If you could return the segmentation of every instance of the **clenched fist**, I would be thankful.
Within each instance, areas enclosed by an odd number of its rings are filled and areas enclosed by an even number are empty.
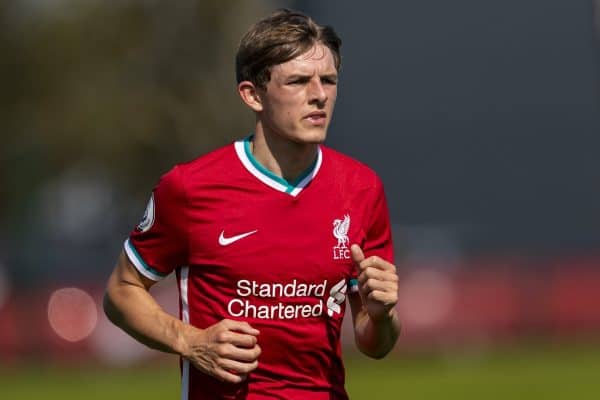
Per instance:
[[[398,278],[395,266],[377,256],[373,256],[365,258],[363,251],[357,244],[351,245],[351,256],[358,269],[359,274],[358,279],[358,287],[360,296],[370,318],[376,322],[388,317],[392,314],[398,299]]]
[[[257,342],[259,331],[253,328],[246,322],[225,319],[203,330],[190,326],[185,335],[188,350],[182,355],[192,363],[197,369],[222,381],[232,383],[240,383],[246,378],[248,373],[256,369],[258,365],[258,360],[261,350]]]

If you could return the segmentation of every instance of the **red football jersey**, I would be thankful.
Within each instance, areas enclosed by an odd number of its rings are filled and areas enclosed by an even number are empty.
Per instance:
[[[295,182],[290,183],[268,171],[252,157],[248,137],[190,162],[178,165],[162,177],[154,191],[143,220],[125,243],[125,249],[131,261],[144,276],[157,281],[176,270],[180,297],[180,316],[183,321],[203,329],[226,318],[246,321],[260,332],[258,342],[262,349],[257,369],[241,384],[227,384],[202,373],[184,360],[182,364],[182,399],[346,399],[340,337],[347,295],[357,290],[357,270],[350,257],[349,245],[356,243],[362,247],[366,256],[377,255],[389,261],[393,260],[391,233],[387,206],[381,181],[374,172],[363,164],[321,145],[315,163]]]

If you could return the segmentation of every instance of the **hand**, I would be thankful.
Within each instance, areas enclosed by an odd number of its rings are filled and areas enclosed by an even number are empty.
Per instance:
[[[184,356],[199,370],[222,381],[230,383],[239,383],[246,379],[248,373],[256,369],[258,365],[258,358],[261,352],[257,339],[259,331],[253,328],[246,322],[225,319],[203,330],[186,325],[192,329],[185,334],[189,350]]]
[[[366,259],[360,246],[353,244],[351,247],[351,256],[359,271],[358,286],[363,305],[366,309],[369,316],[375,323],[387,317],[391,317],[398,299],[398,278],[395,266],[377,256],[372,256]]]

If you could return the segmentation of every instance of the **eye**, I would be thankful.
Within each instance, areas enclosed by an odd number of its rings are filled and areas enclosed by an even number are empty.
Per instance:
[[[299,85],[306,84],[309,80],[309,78],[303,77],[296,77],[298,78],[293,78],[287,82],[290,85]]]
[[[336,85],[337,83],[337,78],[329,77],[326,77],[322,78],[322,83],[330,85]]]

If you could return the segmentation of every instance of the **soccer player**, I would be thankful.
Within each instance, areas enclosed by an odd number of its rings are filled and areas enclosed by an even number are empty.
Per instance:
[[[370,168],[323,145],[332,115],[337,93],[341,41],[332,28],[319,26],[309,17],[296,11],[280,10],[253,25],[241,40],[236,59],[238,91],[244,103],[254,112],[257,122],[251,135],[190,162],[177,165],[163,176],[154,190],[142,222],[131,232],[108,283],[103,308],[110,319],[136,339],[150,347],[182,356],[182,399],[346,399],[340,337],[347,298],[351,308],[356,345],[363,353],[378,359],[389,353],[396,341],[400,328],[395,309],[398,289],[387,206],[381,181]],[[158,305],[148,291],[153,284],[175,271],[180,295],[180,320],[169,315]]]

